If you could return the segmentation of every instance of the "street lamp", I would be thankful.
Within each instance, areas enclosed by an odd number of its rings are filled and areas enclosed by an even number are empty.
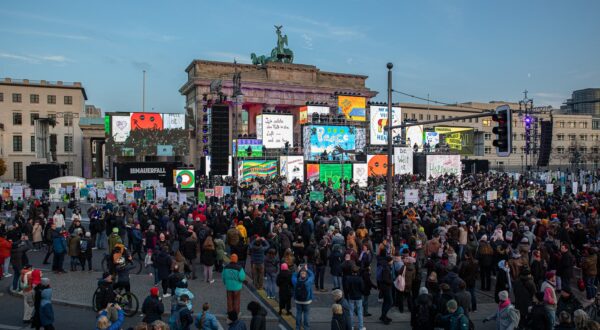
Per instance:
[[[392,183],[393,180],[392,175],[392,168],[391,164],[393,164],[392,149],[392,128],[391,130],[392,122],[392,71],[393,65],[390,61],[386,66],[388,70],[388,98],[387,139],[388,145],[387,156],[387,161],[388,165],[387,170],[386,203],[386,221],[387,231],[386,233],[388,238],[391,238],[392,214],[391,204],[393,196],[392,191],[393,188]]]

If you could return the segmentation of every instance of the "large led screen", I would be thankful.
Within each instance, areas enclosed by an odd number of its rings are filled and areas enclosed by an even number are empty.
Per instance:
[[[277,160],[245,160],[240,162],[238,169],[239,178],[240,182],[247,182],[257,178],[274,178],[277,174]]]
[[[338,113],[344,115],[348,120],[359,121],[366,121],[366,98],[358,96],[338,96]]]
[[[352,164],[320,164],[319,173],[319,180],[327,184],[331,181],[336,189],[340,187],[340,180],[343,172],[343,178],[348,181],[352,180],[353,171]]]
[[[183,156],[189,154],[189,135],[185,127],[185,114],[171,114],[149,113],[122,113],[106,114],[105,127],[109,129],[106,138],[106,151],[109,156]]]
[[[388,155],[368,155],[367,159],[368,169],[368,176],[383,176],[387,175],[388,161]]]
[[[239,139],[236,141],[235,139],[232,143],[232,149],[234,152],[234,154],[237,149],[237,157],[263,157],[263,147],[262,140],[254,139]],[[237,143],[237,148],[236,146]]]
[[[387,130],[385,129],[388,125],[388,106],[370,106],[370,145],[387,145]],[[392,107],[392,126],[401,125],[401,107]],[[393,141],[395,137],[401,137],[401,129],[394,129],[392,131]]]
[[[420,150],[421,148],[422,150],[424,133],[422,125],[419,125],[415,126],[411,126],[406,128],[406,144],[411,147],[414,147],[415,143],[417,145]]]
[[[308,125],[304,127],[304,151],[306,160],[347,160],[350,153],[339,153],[335,151],[337,146],[345,150],[355,151],[356,143],[356,135],[355,128],[351,126]],[[326,158],[325,156],[324,152],[326,152]]]
[[[303,156],[280,156],[280,175],[286,178],[289,183],[296,179],[303,181],[304,179],[304,173],[303,169],[304,167],[304,163]]]
[[[472,155],[474,151],[474,129],[470,127],[460,127],[440,126],[436,126],[434,129],[435,132],[439,134],[439,143],[448,145],[451,152],[455,152],[464,155]]]

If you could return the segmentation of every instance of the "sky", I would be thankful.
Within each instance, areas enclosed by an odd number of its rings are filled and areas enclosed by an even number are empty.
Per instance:
[[[146,69],[146,111],[183,112],[184,98],[177,90],[186,82],[185,68],[195,59],[250,63],[250,53],[269,54],[276,42],[273,25],[282,25],[297,63],[316,65],[320,70],[368,75],[367,86],[380,93],[376,100],[387,100],[387,62],[393,62],[393,89],[447,103],[494,100],[517,101],[523,98],[523,90],[527,89],[536,106],[549,105],[558,107],[577,89],[600,86],[600,1],[522,0],[490,1],[473,0],[369,1],[350,0],[254,1],[249,0],[189,1],[72,1],[54,0],[50,1],[9,1],[0,6],[0,76],[23,79],[82,82],[88,95],[88,103],[101,107],[104,111],[140,111],[142,102],[142,71]],[[393,102],[423,102],[394,93]]]

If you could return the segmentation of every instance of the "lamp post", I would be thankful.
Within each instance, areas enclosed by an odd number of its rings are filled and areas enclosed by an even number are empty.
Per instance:
[[[392,128],[391,130],[392,122],[392,72],[393,64],[391,63],[387,63],[388,75],[388,115],[387,140],[388,144],[387,157],[387,176],[386,199],[386,225],[387,229],[386,234],[389,239],[391,237],[392,217],[392,211],[391,206],[393,196],[392,192],[393,186],[392,168],[391,164],[393,163],[392,154]]]

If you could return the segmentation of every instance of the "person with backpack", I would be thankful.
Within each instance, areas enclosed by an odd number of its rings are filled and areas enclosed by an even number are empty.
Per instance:
[[[68,250],[68,254],[70,257],[70,271],[72,272],[78,270],[76,269],[80,261],[80,254],[81,256],[80,245],[81,238],[80,235],[81,229],[75,229],[71,234],[67,241]]]
[[[266,330],[266,318],[267,312],[259,303],[255,301],[248,302],[247,308],[251,313],[252,316],[250,326],[250,330]]]
[[[425,330],[434,330],[434,321],[435,309],[433,303],[433,299],[429,293],[427,287],[421,287],[419,290],[419,296],[416,298],[414,307],[411,312],[411,325],[412,329]]]
[[[283,310],[286,310],[287,315],[291,315],[290,308],[291,310],[291,302],[293,286],[291,279],[293,274],[289,270],[288,263],[282,263],[280,267],[280,271],[276,278],[276,282],[279,289],[279,315],[281,315]]]
[[[194,321],[192,314],[187,305],[189,299],[188,295],[184,294],[177,299],[177,304],[173,304],[171,308],[171,314],[169,318],[169,326],[170,330],[189,330]]]
[[[350,312],[350,323],[352,327],[354,324],[353,315],[356,313],[358,317],[358,328],[356,329],[363,330],[363,294],[364,286],[363,281],[359,274],[360,272],[360,266],[353,266],[351,271],[351,275],[344,277],[344,292],[351,307]]]
[[[517,329],[520,319],[520,312],[512,305],[510,300],[508,291],[504,290],[499,292],[498,296],[499,302],[497,311],[483,320],[483,324],[488,321],[495,320],[496,322],[496,328],[499,330],[512,330]]]
[[[314,274],[306,265],[302,265],[299,269],[300,270],[292,275],[292,282],[294,289],[294,298],[296,305],[296,330],[300,330],[303,325],[304,330],[309,330],[310,328],[309,320],[310,316],[310,305],[312,302],[313,296],[312,287],[314,283]]]
[[[80,261],[82,268],[84,272],[86,263],[87,262],[88,267],[88,271],[92,271],[92,243],[91,234],[88,230],[85,234],[83,238],[81,238],[79,243],[80,249]]]
[[[452,330],[469,330],[473,328],[469,318],[465,315],[463,310],[454,299],[447,302],[447,308],[448,314],[439,317],[441,322],[441,323],[445,325],[445,329]],[[503,329],[502,327],[497,329]]]
[[[240,311],[240,300],[241,290],[246,277],[244,270],[238,263],[238,257],[236,254],[232,254],[230,258],[230,262],[224,269],[221,275],[226,289],[227,295],[227,312],[234,311],[238,314]]]

